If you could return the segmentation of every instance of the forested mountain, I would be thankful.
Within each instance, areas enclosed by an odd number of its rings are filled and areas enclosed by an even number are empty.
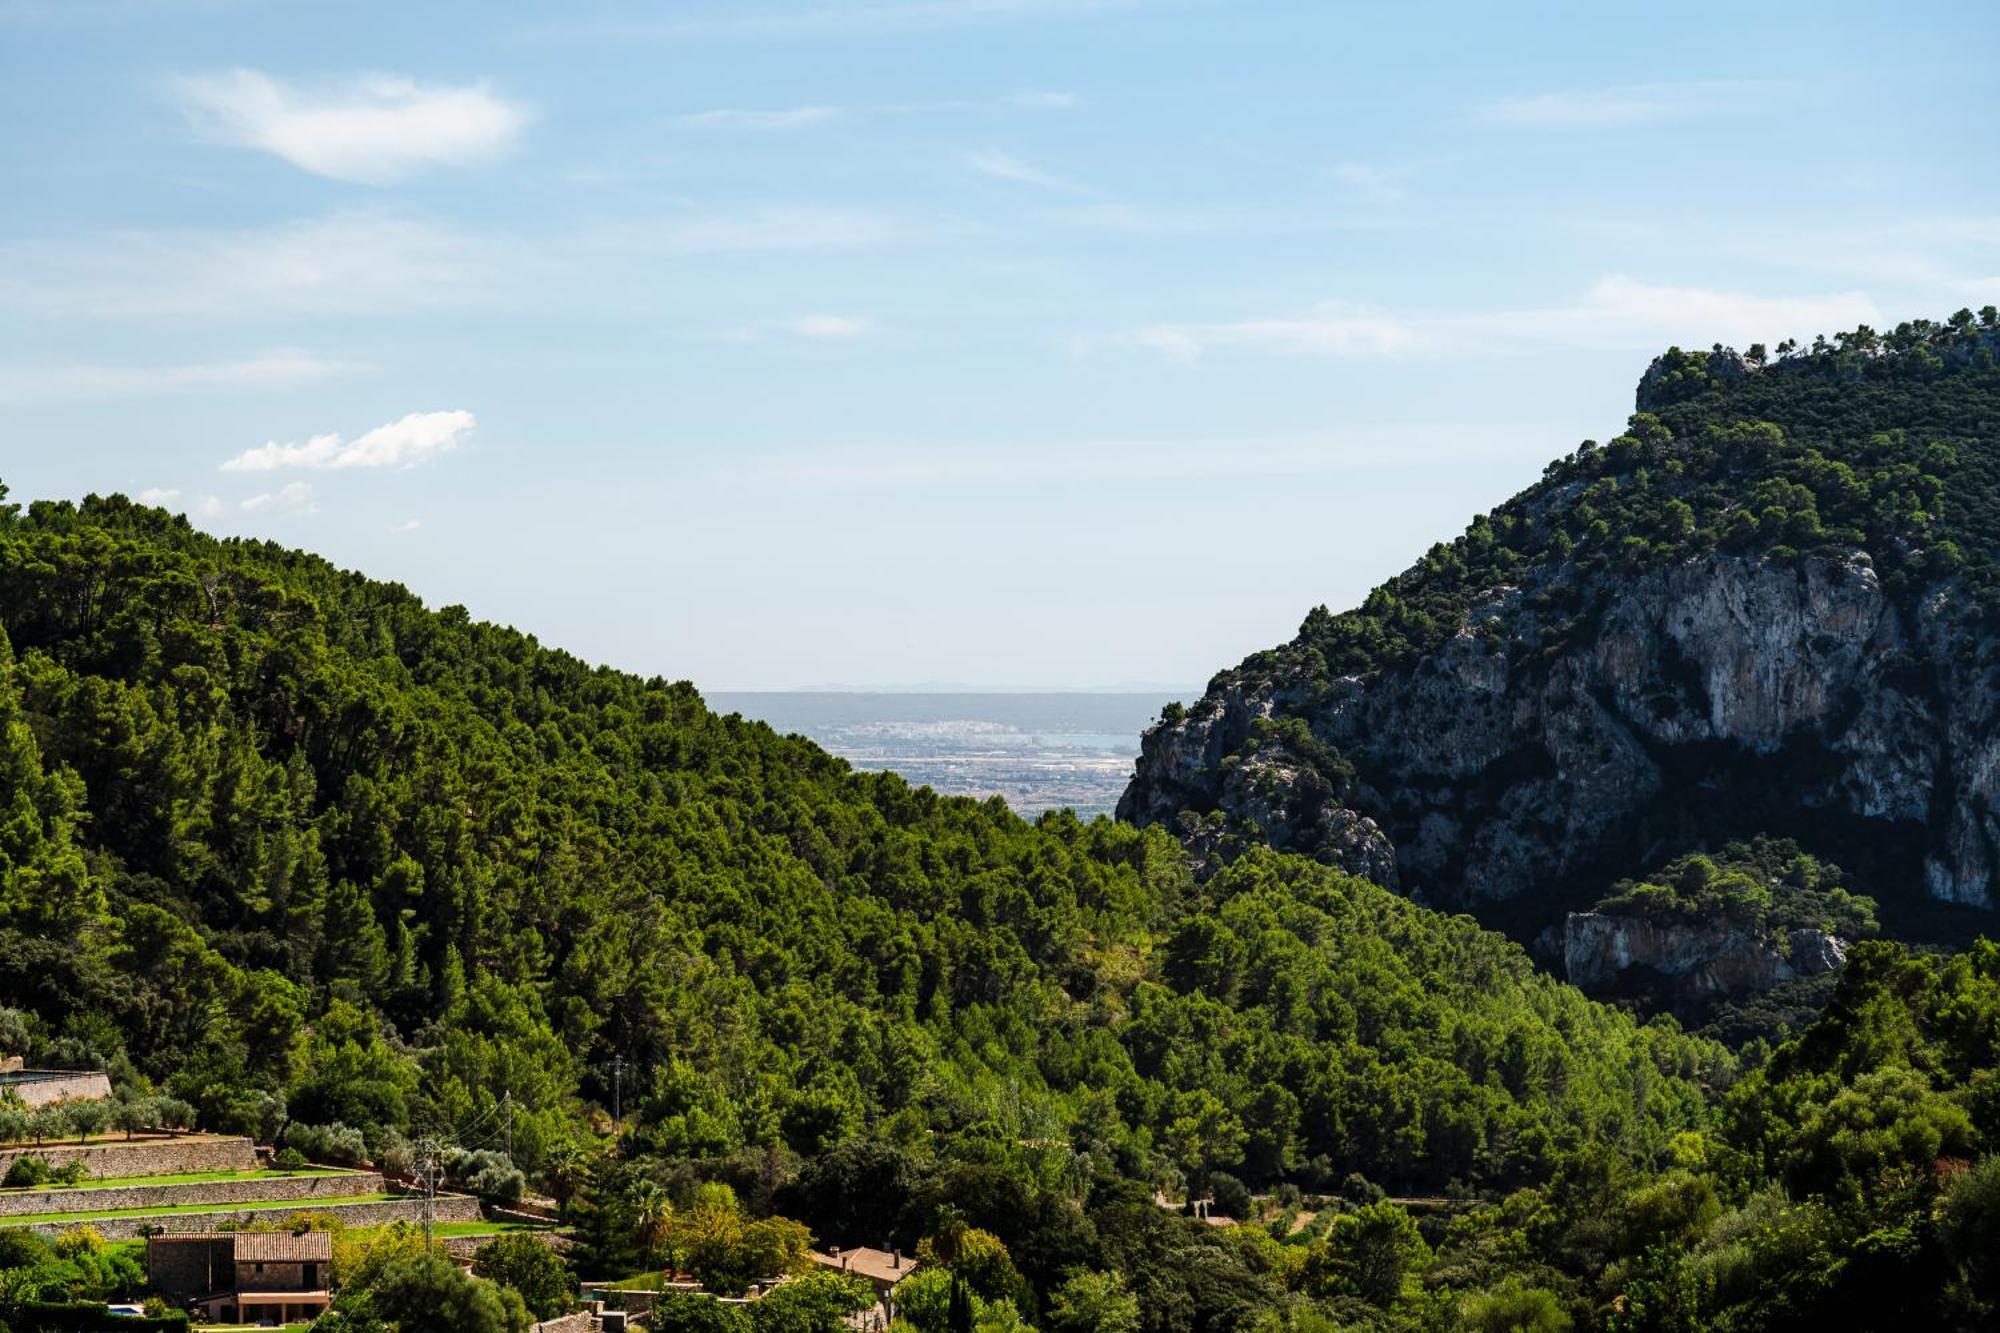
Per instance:
[[[693,687],[601,669],[296,551],[202,535],[181,518],[113,496],[0,511],[0,1003],[33,1061],[107,1067],[121,1091],[165,1090],[195,1104],[202,1125],[404,1163],[417,1133],[508,1156],[577,1226],[576,1266],[606,1277],[683,1263],[722,1287],[800,1260],[804,1224],[817,1243],[896,1245],[922,1260],[904,1311],[919,1333],[1039,1327],[1059,1333],[1375,1328],[1779,1328],[1894,1300],[1937,1322],[1973,1328],[2000,1299],[2000,1085],[1993,1080],[2000,955],[1990,944],[1949,962],[1860,945],[1825,1018],[1769,1059],[1598,1004],[1536,970],[1516,944],[1331,866],[1249,845],[1194,860],[1166,829],[1013,814],[850,769],[806,742],[708,710]],[[675,1315],[689,1328],[830,1329],[803,1282],[749,1315],[713,1303]],[[329,1318],[328,1328],[371,1330],[424,1270],[403,1267]],[[1211,1228],[1160,1206],[1206,1193],[1247,1225]],[[1890,1290],[1881,1274],[1900,1263],[1924,1281]],[[1421,1224],[1384,1194],[1427,1197]]]
[[[1260,842],[1309,854],[1431,902],[1461,907],[1528,940],[1624,879],[1645,876],[1676,856],[1758,836],[1786,838],[1850,871],[1892,935],[1958,938],[1992,927],[2000,865],[2000,669],[2000,313],[1990,308],[1877,333],[1865,328],[1805,347],[1665,354],[1646,373],[1626,432],[1551,463],[1542,479],[1340,615],[1313,609],[1293,640],[1217,676],[1203,699],[1152,728],[1120,814],[1144,825],[1167,825],[1209,854]]]

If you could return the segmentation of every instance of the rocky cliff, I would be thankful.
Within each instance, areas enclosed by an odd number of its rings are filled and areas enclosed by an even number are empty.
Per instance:
[[[1784,834],[1866,872],[1890,907],[1922,897],[1992,910],[2000,861],[2000,637],[1992,627],[1985,475],[2000,468],[2000,382],[1991,358],[1907,386],[1875,369],[1757,373],[1718,352],[1677,380],[1656,361],[1630,434],[1552,465],[1548,478],[1341,618],[1315,612],[1294,642],[1217,677],[1204,699],[1151,728],[1119,814],[1138,822],[1174,821],[1199,848],[1257,839],[1311,854],[1433,902],[1462,906],[1529,935],[1552,924],[1605,884],[1678,852],[1757,832]]]
[[[1650,921],[1639,917],[1590,912],[1568,914],[1562,940],[1563,975],[1573,984],[1589,992],[1604,992],[1629,984],[1629,975],[1636,970],[1662,979],[1680,1008],[1690,1008],[1731,995],[1767,991],[1785,981],[1822,974],[1839,967],[1846,957],[1846,942],[1819,930],[1800,928],[1776,936],[1726,922],[1695,924]]]

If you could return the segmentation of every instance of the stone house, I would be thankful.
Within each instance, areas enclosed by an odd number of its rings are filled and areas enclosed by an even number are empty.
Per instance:
[[[331,1303],[332,1243],[330,1233],[240,1232],[166,1235],[149,1238],[147,1249],[148,1276],[157,1294],[176,1306],[194,1308],[201,1319],[219,1322],[302,1322],[318,1317]]]

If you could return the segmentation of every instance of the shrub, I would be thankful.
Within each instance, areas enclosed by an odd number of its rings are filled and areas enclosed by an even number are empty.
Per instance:
[[[46,1161],[31,1155],[23,1155],[14,1159],[2,1183],[9,1188],[21,1188],[39,1186],[49,1182],[51,1171]]]
[[[294,1122],[287,1126],[282,1137],[282,1146],[295,1149],[309,1161],[334,1165],[359,1165],[367,1161],[367,1148],[361,1131],[337,1122],[322,1126]]]
[[[287,1171],[300,1171],[308,1165],[306,1157],[297,1147],[288,1145],[278,1150],[273,1159],[273,1164],[276,1169]]]
[[[460,1151],[449,1154],[446,1160],[446,1174],[451,1184],[469,1191],[490,1202],[507,1203],[518,1202],[526,1188],[525,1176],[505,1153],[491,1150]]]
[[[538,1319],[552,1319],[575,1310],[576,1280],[559,1256],[534,1236],[517,1232],[485,1244],[475,1252],[473,1268],[475,1275],[515,1289]]]
[[[1224,1172],[1214,1172],[1209,1178],[1209,1190],[1215,1213],[1240,1220],[1250,1219],[1255,1210],[1255,1201],[1247,1185],[1235,1176]]]

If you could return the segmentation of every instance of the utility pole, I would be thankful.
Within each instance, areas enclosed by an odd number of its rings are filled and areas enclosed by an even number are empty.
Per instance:
[[[511,1102],[511,1092],[503,1094],[503,1108],[505,1115],[508,1158],[511,1164],[514,1157],[514,1140],[513,1129],[514,1115]]]
[[[423,1224],[425,1252],[430,1253],[433,1241],[435,1193],[440,1157],[439,1145],[433,1138],[425,1137],[415,1145],[414,1161],[417,1168],[423,1192]]]
[[[614,1124],[617,1134],[622,1135],[622,1072],[625,1065],[621,1055],[614,1055],[613,1071],[614,1075]]]

